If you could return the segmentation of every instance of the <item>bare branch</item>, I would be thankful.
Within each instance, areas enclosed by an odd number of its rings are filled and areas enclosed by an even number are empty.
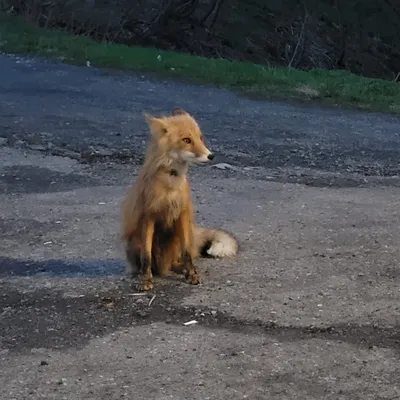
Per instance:
[[[304,6],[304,17],[300,33],[299,38],[297,42],[296,46],[291,59],[288,65],[289,68],[292,68],[292,65],[298,52],[300,44],[303,40],[304,33],[304,29],[308,18],[308,12],[305,5]]]

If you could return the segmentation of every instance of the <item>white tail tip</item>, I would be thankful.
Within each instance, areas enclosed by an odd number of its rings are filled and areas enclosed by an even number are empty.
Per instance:
[[[235,239],[229,235],[224,232],[218,232],[213,241],[211,246],[206,250],[207,254],[213,257],[228,257],[236,255],[238,249],[238,245]]]

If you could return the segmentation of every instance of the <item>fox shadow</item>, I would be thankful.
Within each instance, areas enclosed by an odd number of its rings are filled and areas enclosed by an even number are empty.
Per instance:
[[[23,277],[42,276],[55,277],[100,277],[125,275],[125,264],[123,260],[117,259],[73,259],[69,260],[51,259],[40,261],[25,259],[16,259],[0,256],[0,277],[20,276]]]
[[[22,277],[45,277],[78,278],[113,277],[119,276],[127,278],[135,282],[139,277],[138,270],[135,274],[129,275],[126,271],[126,264],[124,260],[120,259],[70,259],[72,260],[49,259],[40,261],[27,259],[17,259],[0,256],[0,278],[17,276]],[[172,273],[170,275],[159,277],[157,274],[153,277],[157,280],[172,281],[177,281],[182,280],[183,275]],[[207,276],[209,272],[207,268],[203,273]]]

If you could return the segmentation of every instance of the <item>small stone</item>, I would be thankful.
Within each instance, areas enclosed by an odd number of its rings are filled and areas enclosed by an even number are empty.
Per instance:
[[[40,151],[45,151],[47,150],[46,146],[44,146],[41,144],[31,144],[28,146],[31,150]]]
[[[238,168],[227,163],[219,163],[212,166],[215,168],[217,168],[223,170],[229,169],[232,170],[238,170]]]
[[[195,324],[197,324],[197,321],[195,320],[190,320],[192,321],[185,322],[183,325],[187,326]]]
[[[213,315],[215,317],[217,315],[217,311],[213,310],[211,311],[211,315]]]
[[[111,150],[107,149],[99,149],[94,152],[94,153],[101,156],[108,157],[112,156],[115,153]]]
[[[7,144],[8,143],[8,139],[4,137],[0,137],[0,146],[3,146]]]

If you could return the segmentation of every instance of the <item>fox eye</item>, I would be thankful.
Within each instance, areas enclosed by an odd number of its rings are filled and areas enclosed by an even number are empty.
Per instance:
[[[191,142],[191,139],[189,138],[184,138],[183,141],[188,144],[192,143]]]

